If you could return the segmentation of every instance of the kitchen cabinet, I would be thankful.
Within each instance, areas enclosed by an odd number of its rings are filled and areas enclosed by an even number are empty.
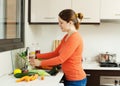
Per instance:
[[[84,17],[82,21],[82,23],[100,23],[100,0],[72,0],[72,9],[76,11],[78,14],[79,12],[83,13]]]
[[[87,86],[100,86],[101,79],[99,78],[102,76],[115,76],[113,77],[118,76],[120,76],[120,70],[85,70],[85,73],[86,71],[88,81],[87,82]]]
[[[120,19],[120,3],[119,5],[120,1],[120,0],[101,0],[101,19]]]
[[[58,21],[58,13],[63,9],[67,8],[71,8],[71,2],[68,0],[29,0],[29,23],[57,23]]]
[[[74,9],[76,12],[77,13],[81,12],[82,14],[83,12],[84,18],[82,22],[83,23],[100,23],[100,0],[29,0],[29,5],[28,9],[29,7],[28,16],[28,20],[30,24],[42,24],[42,23],[44,24],[49,23],[47,24],[54,23],[58,23],[58,14],[61,10],[66,9]]]
[[[97,73],[97,71],[93,70],[85,70],[85,71],[87,75],[87,86],[99,86],[99,80],[100,82],[99,75]]]

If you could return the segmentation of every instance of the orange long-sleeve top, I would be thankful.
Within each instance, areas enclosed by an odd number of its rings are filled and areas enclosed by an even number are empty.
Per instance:
[[[61,64],[62,65],[62,69],[65,75],[67,80],[81,80],[85,78],[86,76],[86,74],[83,69],[82,64],[82,57],[83,45],[83,41],[79,33],[78,32],[74,32],[67,40],[65,40],[67,36],[67,34],[64,36],[60,44],[55,50],[55,51],[47,53],[39,54],[37,54],[37,58],[39,59],[40,58],[46,58],[46,60],[41,61],[41,66],[50,66],[57,65]]]

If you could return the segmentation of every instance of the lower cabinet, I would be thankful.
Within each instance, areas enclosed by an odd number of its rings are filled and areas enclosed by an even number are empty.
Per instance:
[[[110,76],[114,77],[112,76],[116,77],[120,76],[120,70],[85,70],[85,71],[87,75],[87,86],[100,86],[100,77],[103,76]]]
[[[97,73],[97,71],[93,70],[85,70],[85,71],[87,75],[87,86],[99,86],[100,82],[98,81],[100,81],[99,76]]]

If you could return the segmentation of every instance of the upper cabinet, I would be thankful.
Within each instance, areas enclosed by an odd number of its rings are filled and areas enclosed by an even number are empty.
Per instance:
[[[82,21],[82,23],[100,23],[100,0],[72,0],[72,9],[76,11],[76,12],[80,12],[83,13],[84,17]]]
[[[30,24],[44,24],[49,23],[47,24],[54,23],[58,23],[58,14],[61,10],[66,9],[72,9],[76,11],[76,13],[80,12],[83,13],[84,17],[83,21],[81,22],[84,23],[100,23],[100,0],[29,0],[29,6],[28,4],[29,8],[28,15],[28,20]]]
[[[120,19],[120,0],[101,0],[101,19]]]
[[[58,21],[58,13],[62,10],[66,8],[70,8],[71,6],[71,2],[68,0],[29,0],[29,23],[57,23]]]

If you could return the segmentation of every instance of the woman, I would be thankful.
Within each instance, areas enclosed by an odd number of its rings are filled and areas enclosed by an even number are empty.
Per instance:
[[[61,43],[55,50],[55,51],[47,53],[39,54],[37,54],[37,58],[39,59],[34,59],[30,60],[31,65],[34,66],[53,66],[61,64],[61,66],[65,76],[64,85],[67,86],[86,86],[86,84],[87,80],[86,75],[82,67],[82,59],[83,45],[83,41],[80,35],[77,30],[79,29],[80,22],[79,24],[78,17],[81,21],[83,17],[84,16],[80,13],[76,14],[72,9],[65,9],[60,12],[58,16],[59,25],[61,28],[62,32],[67,32],[67,33],[63,38]],[[46,58],[46,60],[40,61],[39,58]]]

